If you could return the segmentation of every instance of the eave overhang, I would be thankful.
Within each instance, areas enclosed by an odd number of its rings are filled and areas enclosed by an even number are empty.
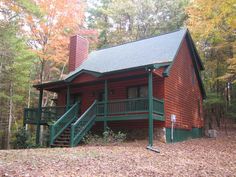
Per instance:
[[[119,70],[107,72],[102,73],[86,70],[82,70],[67,78],[63,80],[54,81],[40,84],[33,85],[33,87],[39,90],[42,89],[49,90],[47,91],[52,91],[55,89],[60,88],[58,87],[63,87],[70,84],[74,79],[80,75],[85,73],[88,74],[92,75],[96,77],[100,77],[109,75],[114,74],[119,74],[119,73],[132,71],[140,69],[157,69],[161,67],[168,67],[173,62],[166,62],[164,63],[159,63],[142,66],[138,67],[130,68]]]

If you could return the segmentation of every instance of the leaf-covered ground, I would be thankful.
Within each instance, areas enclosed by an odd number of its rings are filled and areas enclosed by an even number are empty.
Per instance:
[[[33,149],[21,150],[6,150],[0,151],[0,176],[84,176],[143,176],[236,176],[236,134],[231,132],[228,136],[222,135],[214,139],[204,138],[186,141],[180,143],[168,144],[156,143],[155,146],[162,152],[159,154],[146,150],[146,141],[141,141],[126,143],[117,146],[113,145],[107,146],[82,146],[74,148]]]

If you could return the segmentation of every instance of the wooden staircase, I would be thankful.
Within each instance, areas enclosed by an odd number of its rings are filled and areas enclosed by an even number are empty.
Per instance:
[[[50,146],[53,147],[73,147],[79,144],[79,143],[89,130],[91,129],[95,122],[96,116],[96,105],[97,101],[95,100],[93,104],[78,118],[77,111],[78,113],[78,103],[75,103],[61,118],[57,120],[54,124],[50,125]]]
[[[58,136],[54,142],[55,143],[50,146],[52,147],[70,147],[70,132],[71,126],[68,127]]]

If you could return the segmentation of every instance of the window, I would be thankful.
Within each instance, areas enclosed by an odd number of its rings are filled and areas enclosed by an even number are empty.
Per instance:
[[[128,88],[128,98],[137,98],[138,96],[138,88],[136,87],[130,87],[132,88]]]
[[[144,98],[148,96],[148,90],[147,86],[136,86],[134,87],[129,87],[128,90],[128,94],[127,94],[129,99],[132,98],[130,99],[135,98]]]
[[[148,90],[147,86],[141,86],[139,89],[139,97],[143,98],[148,97]]]

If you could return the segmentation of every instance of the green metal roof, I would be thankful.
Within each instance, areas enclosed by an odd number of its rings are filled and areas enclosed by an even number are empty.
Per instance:
[[[203,65],[190,35],[188,29],[182,29],[177,31],[149,38],[131,42],[116,46],[95,51],[91,52],[86,60],[74,71],[68,74],[66,78],[60,81],[65,82],[71,82],[74,78],[83,73],[89,73],[98,77],[103,75],[109,73],[147,67],[152,67],[157,68],[161,66],[168,66],[163,74],[164,76],[168,76],[174,60],[175,59],[183,40],[186,36],[187,41],[190,46],[190,50],[194,61],[194,65],[199,64],[200,68],[198,69],[203,70]],[[195,67],[196,71],[199,82],[203,95],[205,95],[205,91],[200,76],[200,74],[196,66]]]
[[[149,38],[112,47],[91,52],[88,57],[81,66],[74,71],[69,74],[65,79],[69,78],[82,70],[92,71],[99,73],[104,73],[133,68],[155,64],[162,63],[172,62],[174,59],[177,53],[183,39],[188,29],[181,29],[181,30],[170,33]]]

